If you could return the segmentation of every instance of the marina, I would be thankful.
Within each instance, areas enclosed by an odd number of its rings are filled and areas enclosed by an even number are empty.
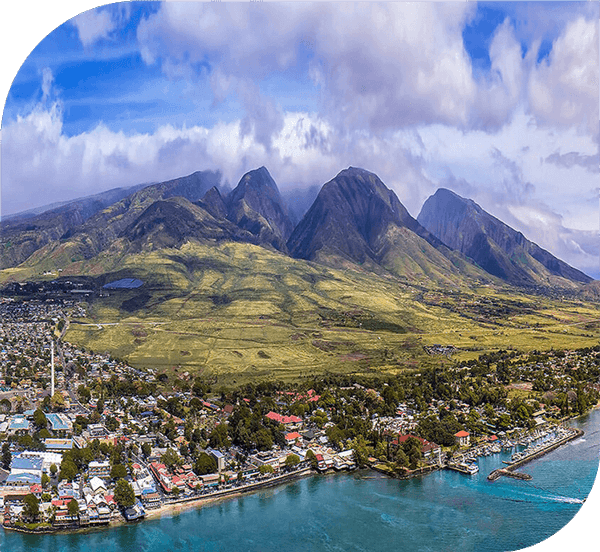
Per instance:
[[[521,434],[514,438],[502,441],[498,440],[492,444],[481,444],[470,449],[457,454],[449,461],[446,467],[451,470],[470,476],[477,474],[480,470],[477,462],[479,458],[508,452],[520,447],[526,447],[512,453],[510,460],[501,460],[507,467],[494,469],[488,476],[487,480],[492,482],[503,476],[521,480],[532,480],[531,475],[514,471],[534,459],[541,457],[564,444],[572,440],[583,436],[584,432],[580,429],[558,425],[548,425]]]

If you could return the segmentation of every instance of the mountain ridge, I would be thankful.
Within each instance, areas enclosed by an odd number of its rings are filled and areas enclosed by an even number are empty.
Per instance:
[[[81,221],[60,227],[26,257],[28,266],[33,267],[46,256],[74,262],[101,257],[106,260],[108,250],[121,254],[159,248],[179,248],[189,239],[211,242],[241,241],[278,251],[293,258],[332,266],[368,271],[424,285],[460,286],[505,281],[512,285],[577,287],[593,280],[560,260],[485,211],[474,202],[442,188],[426,201],[417,219],[413,218],[392,190],[373,172],[350,166],[323,185],[309,209],[295,227],[289,215],[290,210],[269,171],[264,167],[245,172],[235,189],[222,194],[221,175],[218,171],[198,171],[187,176],[142,187]],[[18,255],[12,255],[12,267],[17,265]]]
[[[417,220],[451,248],[460,251],[490,273],[512,284],[529,286],[544,283],[552,284],[553,277],[585,285],[593,279],[567,264],[525,237],[522,233],[515,230],[486,211],[471,199],[464,198],[448,189],[441,188],[425,201]]]

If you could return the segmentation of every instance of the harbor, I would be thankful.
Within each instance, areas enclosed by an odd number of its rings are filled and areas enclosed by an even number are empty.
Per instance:
[[[576,428],[559,425],[545,425],[503,440],[499,439],[493,443],[479,444],[467,450],[455,454],[447,464],[446,468],[466,475],[473,476],[479,472],[478,459],[482,457],[513,451],[510,460],[501,460],[506,466],[495,469],[487,476],[487,480],[492,482],[503,476],[524,480],[529,480],[533,478],[528,474],[515,471],[529,462],[546,454],[568,442],[583,436],[583,430]],[[526,447],[521,450],[514,450],[522,447]]]

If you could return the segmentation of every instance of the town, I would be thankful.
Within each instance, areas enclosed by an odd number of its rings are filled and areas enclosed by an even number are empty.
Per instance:
[[[531,455],[544,451],[535,439],[552,439],[546,447],[563,442],[571,434],[559,424],[570,416],[583,414],[597,405],[600,395],[600,347],[569,351],[497,351],[467,362],[446,362],[438,368],[370,378],[332,375],[294,385],[268,381],[235,388],[216,388],[210,379],[177,372],[170,375],[132,366],[109,355],[84,350],[62,339],[71,318],[86,318],[85,303],[79,303],[83,293],[60,292],[33,299],[0,297],[0,509],[4,528],[32,532],[48,532],[138,521],[186,504],[201,503],[254,490],[311,474],[370,467],[393,477],[406,478],[445,468],[473,474],[476,455],[489,454],[518,443],[531,443]],[[513,458],[522,464],[529,452]]]

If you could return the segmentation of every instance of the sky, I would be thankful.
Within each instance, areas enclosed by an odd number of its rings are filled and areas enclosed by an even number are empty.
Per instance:
[[[118,187],[165,180],[207,169],[221,170],[224,184],[234,187],[246,171],[265,165],[282,190],[323,184],[350,165],[375,172],[416,218],[424,201],[441,186],[469,198],[543,247],[593,277],[599,278],[599,3],[590,2],[265,3],[130,2],[103,6],[78,14],[76,5],[58,27],[41,32],[14,70],[2,117],[2,215]]]

